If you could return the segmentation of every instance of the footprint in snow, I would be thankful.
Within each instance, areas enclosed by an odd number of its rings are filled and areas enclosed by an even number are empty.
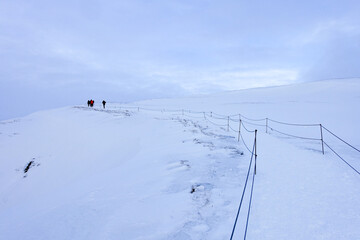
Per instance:
[[[179,160],[181,161],[177,161],[169,164],[168,163],[167,170],[172,171],[178,171],[187,170],[191,168],[190,163],[188,160]]]

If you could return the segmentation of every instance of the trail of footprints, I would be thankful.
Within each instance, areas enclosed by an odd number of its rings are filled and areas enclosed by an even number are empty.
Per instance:
[[[184,143],[192,143],[208,149],[210,153],[207,156],[207,163],[200,165],[194,161],[194,168],[206,168],[201,170],[192,168],[192,162],[189,160],[179,160],[168,164],[167,169],[171,174],[175,171],[189,171],[189,175],[197,178],[196,173],[202,174],[201,178],[201,182],[196,182],[187,188],[194,204],[194,212],[190,213],[188,220],[179,231],[165,239],[185,240],[198,239],[206,239],[211,229],[217,226],[221,218],[215,211],[212,194],[216,194],[213,191],[220,179],[228,174],[234,174],[235,178],[237,173],[232,169],[228,169],[228,165],[223,163],[229,159],[239,159],[244,154],[237,143],[234,137],[216,133],[208,127],[203,126],[192,120],[177,118],[170,119],[177,121],[185,127],[185,131],[189,132],[196,136],[194,138],[181,141]],[[229,204],[229,201],[223,200],[222,204],[225,206]],[[173,186],[179,191],[183,189],[177,186]]]

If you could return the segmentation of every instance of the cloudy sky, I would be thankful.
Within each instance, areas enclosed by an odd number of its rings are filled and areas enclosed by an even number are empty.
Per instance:
[[[164,97],[175,97],[184,95],[276,85],[333,78],[360,77],[360,0],[250,0],[96,0],[0,0],[0,119],[20,116],[37,110],[68,105],[81,104],[92,98],[99,102],[103,99],[119,102]]]

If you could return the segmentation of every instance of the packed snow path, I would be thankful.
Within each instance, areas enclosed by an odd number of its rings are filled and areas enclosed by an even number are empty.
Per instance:
[[[3,122],[0,129],[2,160],[0,198],[0,239],[176,239],[180,240],[197,239],[229,239],[242,190],[250,157],[246,149],[224,128],[216,128],[202,120],[185,118],[158,113],[140,113],[115,109],[107,110],[79,107],[35,114],[16,122]],[[329,154],[324,156],[317,152],[295,146],[266,134],[260,134],[258,138],[258,161],[253,200],[247,239],[360,239],[358,228],[360,223],[358,203],[360,199],[359,177],[345,165]],[[241,210],[234,239],[242,238],[247,208]],[[32,160],[34,165],[26,174],[22,170]],[[246,197],[244,207],[249,203]],[[246,140],[251,144],[251,136]]]
[[[227,238],[233,219],[233,211],[237,203],[237,190],[241,188],[243,171],[247,163],[247,159],[234,138],[206,128],[190,120],[154,116],[123,111],[80,108],[73,108],[35,114],[16,122],[2,124],[1,133],[2,163],[1,182],[0,233],[0,239],[206,239],[222,239]],[[26,173],[23,172],[23,168],[31,159],[37,164]]]

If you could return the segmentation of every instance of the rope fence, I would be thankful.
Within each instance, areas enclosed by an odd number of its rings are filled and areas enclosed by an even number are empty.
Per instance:
[[[347,165],[360,176],[360,172],[331,147],[328,143],[324,141],[323,134],[323,130],[330,134],[338,140],[355,151],[360,152],[360,150],[335,134],[321,124],[309,124],[291,123],[283,122],[268,118],[257,119],[249,118],[243,115],[239,114],[228,115],[228,116],[212,112],[206,112],[187,110],[183,109],[179,110],[153,109],[136,107],[121,107],[125,109],[128,108],[137,111],[143,110],[146,111],[166,112],[173,113],[173,115],[180,115],[188,118],[201,119],[217,127],[219,127],[223,130],[229,132],[231,131],[238,134],[238,142],[242,142],[246,149],[251,155],[250,161],[240,202],[231,235],[230,240],[232,240],[234,235],[238,220],[240,211],[243,205],[244,196],[248,185],[248,181],[252,164],[253,166],[252,181],[248,206],[247,213],[246,223],[244,231],[244,240],[246,239],[251,209],[253,191],[256,172],[256,163],[257,159],[256,146],[256,141],[257,129],[251,129],[248,125],[260,127],[265,127],[265,132],[269,134],[268,130],[284,136],[291,137],[291,138],[321,142],[322,146],[322,153],[325,154],[324,145]],[[287,133],[274,128],[274,124],[283,125],[291,127],[319,127],[320,131],[320,137],[308,137]],[[248,133],[255,133],[255,135],[252,150],[250,149],[243,136],[241,129],[243,129]],[[238,129],[234,129],[229,122],[238,123]],[[232,118],[237,116],[239,118]],[[271,127],[269,123],[272,123]],[[255,161],[252,161],[254,157]]]
[[[256,159],[256,154],[254,154],[255,147],[256,143],[255,139],[252,150],[253,151],[249,150],[251,152],[251,156],[248,169],[246,178],[239,205],[238,209],[234,223],[231,235],[230,240],[232,240],[234,235],[235,231],[237,225],[240,212],[244,198],[246,189],[247,189],[247,185],[250,173],[251,168],[253,161],[253,159],[254,155]],[[244,239],[246,239],[246,236],[249,219],[251,203],[253,190],[254,181],[255,173],[255,166],[254,168],[252,182],[251,193],[250,198],[248,211],[246,225],[244,232]]]
[[[321,142],[322,149],[322,153],[325,154],[325,150],[324,145],[333,153],[339,158],[344,161],[344,158],[339,154],[327,143],[325,144],[323,136],[323,129],[342,143],[354,150],[360,153],[360,150],[338,136],[327,128],[320,124],[312,124],[292,123],[280,121],[269,118],[261,118],[257,119],[248,117],[241,114],[233,114],[228,116],[221,114],[213,112],[206,112],[180,109],[173,109],[169,110],[163,109],[155,109],[138,107],[126,106],[126,108],[134,109],[138,111],[142,110],[151,111],[172,112],[181,114],[186,117],[190,118],[203,119],[207,121],[215,126],[220,127],[227,127],[227,131],[238,132],[238,142],[242,136],[240,132],[242,128],[249,132],[253,132],[256,130],[249,130],[249,127],[246,127],[245,124],[253,126],[261,127],[265,127],[265,132],[268,133],[270,131],[274,133],[289,137],[290,138]],[[281,131],[273,126],[273,124],[277,124],[292,127],[319,127],[320,131],[320,137],[314,137],[302,136]],[[234,123],[240,122],[239,131],[230,126],[230,121]],[[209,118],[216,120],[224,120],[224,123],[218,123],[210,120]],[[359,173],[354,167],[350,166],[354,170]],[[237,119],[233,117],[239,117]]]
[[[298,136],[290,134],[285,133],[277,130],[271,127],[269,127],[269,129],[275,132],[289,137],[296,138],[300,139],[309,140],[321,141],[321,139],[317,138],[313,138]]]
[[[324,141],[324,144],[336,155],[345,163],[356,172],[356,173],[360,175],[360,172],[356,169],[343,158]]]
[[[324,129],[332,135],[344,143],[358,152],[360,152],[360,150],[350,144],[336,135],[325,127],[323,126],[321,127]]]
[[[241,118],[243,118],[250,121],[265,121],[266,119],[267,118],[259,119],[254,119],[246,117],[245,116],[240,114]]]
[[[210,118],[206,118],[207,121],[216,126],[222,127],[226,127],[228,125],[226,124],[219,124],[215,123],[210,120],[208,119]]]
[[[290,123],[282,122],[278,121],[268,118],[267,117],[268,121],[274,122],[280,124],[292,126],[309,126],[307,127],[315,126],[319,126],[319,124],[306,124]]]
[[[234,129],[230,126],[229,125],[230,130],[231,130],[236,133],[239,131]]]
[[[248,130],[243,123],[243,121],[241,121],[241,125],[246,131],[252,133],[250,132],[255,132],[255,130]]]
[[[264,124],[254,123],[244,120],[241,121],[251,125],[265,127],[268,126]]]

